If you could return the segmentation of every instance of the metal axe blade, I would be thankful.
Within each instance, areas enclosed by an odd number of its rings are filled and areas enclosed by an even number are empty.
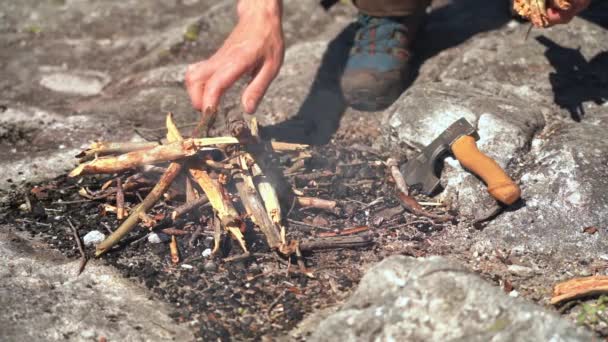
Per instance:
[[[445,130],[429,145],[423,149],[419,155],[402,166],[401,170],[408,185],[420,191],[426,195],[431,195],[439,186],[440,180],[436,174],[438,161],[442,160],[445,155],[451,152],[450,147],[457,139],[465,135],[470,135],[475,134],[475,129],[465,118],[460,118]]]

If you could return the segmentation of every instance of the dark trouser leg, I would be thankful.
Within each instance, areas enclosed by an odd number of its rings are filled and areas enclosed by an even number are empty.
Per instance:
[[[372,16],[384,17],[403,16],[422,13],[431,2],[431,0],[354,0],[355,6],[363,13]]]

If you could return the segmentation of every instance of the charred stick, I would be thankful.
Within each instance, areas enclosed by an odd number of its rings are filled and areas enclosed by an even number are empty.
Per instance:
[[[213,218],[212,221],[214,233],[213,238],[214,236],[214,249],[213,247],[212,254],[214,255],[219,251],[220,247],[221,235],[222,237],[221,223],[219,219],[217,218]]]
[[[306,160],[304,159],[299,159],[295,161],[289,168],[285,169],[285,173],[287,174],[291,174],[301,169],[305,166],[306,162]]]
[[[185,230],[174,228],[166,228],[159,230],[163,233],[169,235],[181,236],[182,235],[189,235],[190,233],[190,232]]]
[[[356,234],[369,230],[369,227],[365,226],[360,226],[362,227],[357,227],[345,229],[339,232],[322,232],[317,234],[317,236],[322,237],[327,237],[344,236]]]
[[[171,235],[170,250],[171,260],[173,264],[175,264],[179,263],[180,259],[177,241],[175,235]]]
[[[242,254],[241,254],[226,258],[223,261],[226,263],[236,262],[244,260],[246,260],[253,257],[253,254],[249,253],[250,252],[246,252]]]
[[[331,211],[335,209],[337,205],[336,201],[327,200],[318,198],[301,196],[297,198],[298,204],[303,207],[321,209]]]
[[[70,220],[68,218],[68,223],[72,230],[78,248],[81,255],[81,258],[77,275],[80,275],[84,269],[88,260],[87,256],[86,255],[82,241],[79,235],[77,230]]]
[[[201,195],[200,197],[195,200],[191,202],[188,202],[178,207],[172,212],[171,216],[172,220],[176,220],[178,218],[191,211],[204,205],[210,204],[209,203],[209,201],[206,195]]]
[[[209,137],[209,132],[214,122],[217,115],[217,110],[214,108],[207,108],[201,112],[201,118],[199,122],[193,130],[192,135],[194,137]]]
[[[245,171],[234,173],[235,185],[242,203],[254,223],[258,226],[265,236],[268,244],[271,249],[279,248],[281,241],[280,231],[270,217],[265,207],[262,199],[259,195],[256,189],[251,176]],[[241,158],[242,167],[246,167],[246,162]]]
[[[156,227],[156,220],[151,217],[146,213],[144,212],[140,212],[139,214],[139,218],[143,226],[147,227],[146,228],[150,229],[154,228],[155,225]]]
[[[190,247],[194,247],[194,243],[198,237],[202,234],[203,228],[203,226],[202,225],[198,225],[198,226],[194,232],[191,236],[188,242],[188,244]]]
[[[156,142],[95,142],[87,149],[79,153],[75,158],[81,158],[81,161],[84,161],[92,159],[98,156],[101,156],[113,154],[120,154],[127,153],[140,150],[145,150],[153,148],[160,144]]]
[[[95,256],[100,256],[108,250],[133,229],[140,221],[140,214],[145,213],[154,206],[157,201],[161,198],[164,192],[168,189],[172,182],[180,172],[182,168],[182,164],[178,163],[171,163],[158,182],[142,202],[134,209],[129,217],[107,238],[97,246]],[[166,120],[168,128],[173,125],[172,115],[168,114]]]
[[[282,142],[272,141],[270,144],[273,150],[279,152],[301,151],[303,151],[309,148],[310,146],[305,144],[301,144]]]
[[[133,210],[131,214],[108,238],[98,245],[95,255],[100,256],[113,246],[137,225],[140,221],[140,213],[144,213],[154,206],[157,201],[161,198],[163,193],[168,189],[173,180],[181,170],[182,165],[178,163],[172,163],[157,184],[141,203]]]
[[[406,195],[409,195],[409,192],[408,187],[403,176],[398,167],[398,165],[397,160],[393,158],[389,158],[388,160],[387,158],[386,164],[390,171],[392,177],[395,182],[397,189]]]
[[[295,251],[298,265],[301,273],[308,277],[313,279],[315,278],[312,272],[306,268],[306,267],[302,253],[298,242],[297,244],[296,242]]]
[[[186,191],[186,203],[190,203],[194,201],[198,198],[198,194],[196,190],[193,186],[192,183],[191,179],[187,176],[185,181]]]
[[[117,220],[122,221],[126,215],[126,213],[124,205],[124,193],[122,185],[122,181],[120,177],[116,177],[116,208]]]
[[[211,178],[206,171],[191,167],[189,170],[193,178],[203,190],[217,214],[222,226],[236,238],[243,249],[247,251],[240,228],[242,222],[230,199],[227,195],[222,185],[212,179]],[[214,252],[218,251],[219,245],[219,241],[215,241]]]
[[[175,142],[165,145],[160,145],[152,149],[140,151],[136,151],[113,157],[102,157],[80,165],[69,173],[70,178],[86,174],[115,173],[124,171],[148,164],[153,164],[162,162],[173,161],[191,156],[206,146],[222,144],[237,144],[238,140],[232,137],[219,137],[217,138],[189,139]]]
[[[282,245],[286,245],[286,233],[285,228],[282,223],[282,211],[277,193],[269,179],[263,174],[261,169],[258,164],[255,163],[251,165],[252,173],[257,183],[257,188],[261,198],[262,198],[266,211],[271,220],[279,230],[280,234],[280,240]]]
[[[447,215],[437,215],[429,212],[423,209],[421,205],[411,196],[407,195],[400,191],[398,191],[397,196],[400,202],[405,209],[416,215],[430,218],[434,220],[439,223],[451,221],[454,217]]]
[[[331,249],[350,248],[356,248],[368,246],[374,243],[372,234],[364,234],[361,235],[329,237],[313,239],[300,242],[299,247],[301,251],[310,251]]]

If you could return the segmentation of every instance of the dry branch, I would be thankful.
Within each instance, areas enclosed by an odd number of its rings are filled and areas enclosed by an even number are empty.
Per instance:
[[[368,246],[374,243],[372,234],[363,234],[361,235],[343,236],[331,237],[327,237],[312,239],[300,242],[299,247],[301,251],[308,251],[332,249],[347,248],[356,248]]]
[[[305,144],[288,143],[286,142],[272,141],[270,144],[273,150],[279,152],[286,152],[301,151],[306,150],[310,148],[310,146]]]
[[[555,305],[566,301],[584,297],[599,295],[608,293],[608,276],[589,276],[591,277],[578,278],[572,279],[558,284],[554,287],[553,296],[551,300],[551,304]]]
[[[122,223],[118,229],[101,243],[97,247],[95,255],[99,256],[104,253],[112,247],[139,223],[140,219],[140,213],[148,211],[161,197],[164,192],[168,189],[173,180],[181,170],[181,164],[177,163],[172,163],[156,185],[146,197],[143,202],[136,207],[128,218]]]
[[[172,182],[180,172],[182,168],[182,164],[174,162],[170,164],[166,171],[161,177],[159,181],[142,202],[132,211],[130,216],[107,238],[97,246],[95,256],[100,256],[117,243],[140,222],[142,213],[145,214],[149,209],[153,207],[163,194],[170,186]],[[168,129],[173,125],[172,114],[168,113],[166,120]]]
[[[103,157],[81,164],[68,174],[70,177],[74,177],[87,174],[112,173],[120,172],[135,168],[144,165],[177,160],[185,157],[192,156],[202,148],[206,146],[225,144],[237,144],[238,140],[231,137],[216,137],[218,138],[188,139],[171,143],[166,145],[160,145],[151,149],[140,151],[136,151],[113,157]]]
[[[400,191],[397,191],[397,197],[404,208],[412,213],[416,215],[430,218],[434,220],[439,223],[451,221],[454,217],[447,215],[437,215],[429,212],[423,209],[421,205],[411,196],[407,195]]]
[[[242,156],[240,159],[241,166],[244,170],[235,173],[234,178],[236,182],[235,185],[242,203],[254,223],[258,226],[265,236],[269,247],[272,249],[278,249],[282,243],[280,232],[268,213],[262,199],[257,191],[250,174],[248,174],[246,157]]]
[[[178,207],[172,212],[171,217],[173,221],[194,209],[195,209],[209,203],[207,196],[203,195],[191,202],[188,202]]]
[[[247,251],[240,228],[242,222],[228,195],[222,185],[212,179],[206,171],[191,167],[188,169],[193,178],[203,190],[212,206],[216,212],[222,226],[234,236],[245,251]],[[219,241],[215,240],[214,253],[219,249]]]
[[[298,204],[303,207],[321,209],[331,211],[335,209],[337,205],[336,201],[322,199],[313,197],[309,197],[299,196],[297,199]]]
[[[121,221],[123,220],[126,215],[126,212],[124,204],[124,194],[121,177],[117,177],[116,180],[116,209],[117,219]]]
[[[171,235],[170,250],[171,260],[173,264],[175,264],[179,263],[180,260],[178,246],[177,241],[175,235]]]
[[[394,158],[389,158],[386,162],[386,164],[390,171],[392,177],[395,182],[397,189],[406,195],[409,195],[409,192],[408,187],[403,176],[398,167],[398,165],[397,160],[393,159]]]
[[[81,158],[81,161],[85,161],[96,157],[113,154],[120,154],[127,153],[139,150],[147,150],[159,146],[159,142],[93,142],[89,148],[79,153],[75,158]]]

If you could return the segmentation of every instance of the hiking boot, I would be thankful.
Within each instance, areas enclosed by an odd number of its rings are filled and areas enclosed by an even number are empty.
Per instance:
[[[355,109],[366,111],[374,111],[386,108],[392,104],[400,95],[404,91],[409,74],[410,48],[416,33],[422,21],[422,16],[392,17],[374,17],[360,13],[356,22],[358,27],[347,63],[341,81],[342,90],[347,103]]]

